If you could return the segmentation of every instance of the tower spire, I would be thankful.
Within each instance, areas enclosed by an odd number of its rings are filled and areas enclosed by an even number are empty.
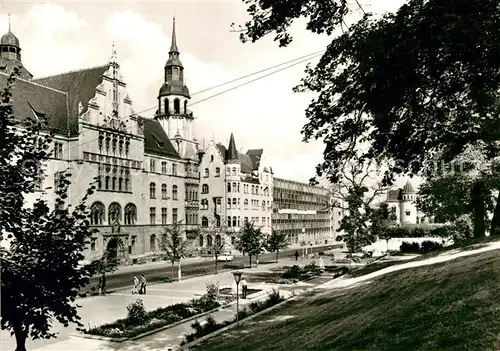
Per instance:
[[[11,16],[9,12],[8,17],[8,31],[11,32]]]
[[[176,41],[176,33],[175,20],[175,16],[173,16],[173,22],[172,37],[170,51],[171,52],[179,53],[178,49]]]
[[[112,43],[112,54],[109,62],[113,64],[117,64],[117,61],[118,63],[116,48],[114,40]]]

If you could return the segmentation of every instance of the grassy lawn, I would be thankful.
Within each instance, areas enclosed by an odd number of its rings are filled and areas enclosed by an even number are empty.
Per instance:
[[[398,271],[376,278],[371,282],[352,289],[331,291],[291,302],[240,327],[208,340],[192,349],[208,351],[225,350],[381,350],[500,350],[500,250],[493,251],[462,258],[440,264]]]

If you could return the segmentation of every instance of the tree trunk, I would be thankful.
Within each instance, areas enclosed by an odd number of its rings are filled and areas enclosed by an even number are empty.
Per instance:
[[[249,255],[249,261],[250,267],[248,268],[252,268],[252,255]]]
[[[472,204],[473,212],[474,238],[480,238],[485,236],[485,207],[484,196],[485,192],[484,185],[480,180],[473,185],[472,192]]]
[[[172,261],[171,263],[172,277],[172,281],[175,281],[175,271],[174,266],[175,262]]]
[[[278,263],[278,260],[279,250],[276,250],[276,263]]]
[[[500,191],[499,191],[493,217],[492,220],[490,230],[490,235],[499,235],[500,233]]]
[[[218,258],[216,255],[215,260],[215,274],[218,274]]]
[[[21,327],[14,327],[15,336],[16,340],[16,347],[15,351],[27,351],[26,346],[27,333],[21,329],[23,328]]]

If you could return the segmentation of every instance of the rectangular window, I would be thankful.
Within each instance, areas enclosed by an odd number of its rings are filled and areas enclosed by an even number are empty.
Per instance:
[[[156,171],[155,164],[155,160],[151,159],[150,162],[150,171],[151,173],[155,173]]]
[[[155,224],[156,220],[156,209],[155,207],[151,207],[150,210],[150,224],[153,225]]]
[[[173,208],[172,211],[172,220],[173,224],[176,224],[178,219],[178,210],[177,208]]]
[[[161,165],[161,170],[162,174],[167,174],[167,164],[166,162],[162,162]]]
[[[63,157],[63,144],[59,142],[55,142],[54,147],[54,158],[58,159],[62,159]]]
[[[163,226],[164,225],[166,225],[168,220],[167,217],[167,208],[163,208],[161,210],[162,212],[161,216]]]
[[[172,173],[175,177],[177,174],[177,166],[176,164],[172,164]]]

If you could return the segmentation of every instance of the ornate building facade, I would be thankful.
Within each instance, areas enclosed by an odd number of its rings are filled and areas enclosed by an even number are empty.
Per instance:
[[[196,238],[198,219],[198,188],[199,180],[197,144],[192,132],[193,114],[188,108],[190,97],[188,88],[184,85],[183,70],[177,46],[174,20],[169,58],[164,68],[164,82],[158,93],[158,109],[153,117],[140,116],[134,112],[131,99],[127,93],[127,85],[120,73],[120,67],[114,47],[110,61],[100,66],[35,79],[22,64],[20,42],[10,30],[0,39],[0,79],[5,86],[8,76],[14,67],[20,67],[20,77],[15,83],[13,91],[14,115],[21,119],[30,115],[45,116],[55,134],[51,159],[45,166],[45,177],[34,197],[44,197],[53,207],[55,198],[54,189],[59,173],[68,169],[72,175],[69,191],[69,204],[78,203],[91,183],[95,181],[97,190],[88,201],[91,208],[91,222],[99,231],[92,239],[86,255],[88,259],[99,257],[107,250],[115,253],[123,263],[130,264],[142,260],[157,259],[160,244],[166,226],[179,223],[189,238]]]
[[[222,144],[211,141],[202,153],[200,165],[200,215],[201,223],[198,247],[201,252],[212,253],[214,245],[223,245],[223,251],[233,251],[238,235],[245,220],[250,221],[265,234],[269,234],[271,230],[271,223],[273,183],[273,176],[272,169],[264,164],[263,149],[256,149],[248,150],[245,154],[238,152],[233,134],[231,134],[229,143],[227,148]]]

